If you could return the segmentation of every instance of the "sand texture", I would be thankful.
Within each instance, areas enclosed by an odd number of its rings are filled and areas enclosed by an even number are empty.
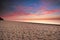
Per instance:
[[[5,21],[0,21],[0,40],[60,40],[60,25],[56,25],[52,24],[54,25],[48,24],[41,24],[35,23],[37,24],[33,23],[29,23],[19,22]]]

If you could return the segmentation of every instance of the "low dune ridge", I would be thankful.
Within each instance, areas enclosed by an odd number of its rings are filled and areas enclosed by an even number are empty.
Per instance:
[[[52,24],[48,24],[34,23],[30,23],[24,22],[20,22],[6,21],[0,21],[0,40],[60,40],[60,25]]]

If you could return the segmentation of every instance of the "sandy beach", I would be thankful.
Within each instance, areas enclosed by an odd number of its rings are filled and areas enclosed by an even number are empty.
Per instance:
[[[60,25],[53,24],[49,24],[37,23],[31,23],[25,22],[21,22],[7,21],[0,21],[0,40],[60,40]]]

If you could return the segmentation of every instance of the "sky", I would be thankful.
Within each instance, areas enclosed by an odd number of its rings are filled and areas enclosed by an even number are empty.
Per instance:
[[[25,21],[25,22],[28,21],[28,22],[39,22],[40,23],[40,22],[43,22],[44,23],[44,22],[47,23],[47,21],[44,20],[49,20],[48,22],[51,22],[52,21],[53,23],[60,23],[59,21],[57,21],[57,20],[60,20],[60,0],[2,0],[0,1],[1,4],[0,4],[0,16],[3,17],[5,20],[20,21],[22,20],[22,21]],[[41,21],[42,19],[43,21]],[[39,21],[36,21],[39,20]],[[55,21],[56,20],[56,21]]]

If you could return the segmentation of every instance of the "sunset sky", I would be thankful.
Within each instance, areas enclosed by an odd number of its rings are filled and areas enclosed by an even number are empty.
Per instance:
[[[60,24],[60,0],[4,0],[0,1],[1,5],[0,6],[1,6],[0,9],[0,16],[4,18],[5,20],[16,21],[30,22],[35,22],[39,23],[37,22],[42,23],[55,23]],[[48,20],[49,20],[49,21],[48,22]]]

